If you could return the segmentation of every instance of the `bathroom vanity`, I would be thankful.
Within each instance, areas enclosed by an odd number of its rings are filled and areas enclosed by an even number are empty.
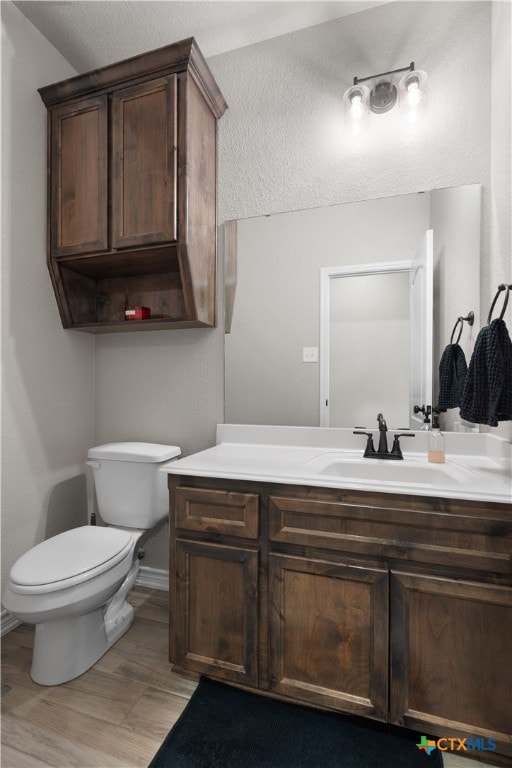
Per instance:
[[[402,725],[439,737],[482,738],[481,746],[495,738],[496,749],[472,754],[512,766],[512,512],[510,484],[510,445],[487,435],[447,435],[447,465],[429,467],[423,447],[426,434],[416,432],[415,453],[406,450],[404,462],[363,461],[361,448],[349,429],[219,426],[217,447],[168,465],[171,515],[170,590],[170,658],[177,670],[204,674],[277,697]]]

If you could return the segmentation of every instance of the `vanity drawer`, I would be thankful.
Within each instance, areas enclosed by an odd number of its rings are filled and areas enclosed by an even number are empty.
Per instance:
[[[274,542],[315,547],[332,550],[358,551],[358,540],[368,535],[368,519],[371,508],[342,502],[316,500],[301,498],[269,496],[269,539]],[[370,554],[367,540],[360,553]]]
[[[379,501],[374,498],[366,500],[361,493],[361,500],[353,498],[349,501],[332,501],[274,496],[269,496],[269,539],[275,543],[298,545],[388,559],[414,561],[512,575],[512,519],[506,524],[496,518],[492,511],[485,511],[483,507],[473,514],[460,508],[458,502],[441,502],[440,509],[429,507],[429,501],[410,502],[410,506],[390,495]]]
[[[259,495],[255,494],[218,490],[178,487],[176,491],[175,518],[175,527],[182,531],[188,531],[220,534],[234,536],[246,539],[254,539],[258,538],[259,520]]]

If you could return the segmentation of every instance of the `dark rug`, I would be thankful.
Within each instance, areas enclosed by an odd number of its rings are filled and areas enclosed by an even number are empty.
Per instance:
[[[429,754],[417,747],[422,735],[406,730],[356,717],[351,717],[278,701],[236,689],[203,677],[190,701],[150,764],[149,768],[424,768],[443,768],[442,756],[436,748]]]

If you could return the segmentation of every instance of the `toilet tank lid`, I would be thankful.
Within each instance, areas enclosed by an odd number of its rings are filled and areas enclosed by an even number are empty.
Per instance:
[[[88,452],[88,457],[92,459],[97,459],[154,463],[164,462],[181,455],[180,447],[144,442],[120,442],[118,443],[110,443],[91,448]]]

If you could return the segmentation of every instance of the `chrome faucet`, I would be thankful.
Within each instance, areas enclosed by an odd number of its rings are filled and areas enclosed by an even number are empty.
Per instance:
[[[377,417],[379,432],[379,442],[378,449],[375,450],[373,439],[373,433],[362,430],[354,430],[352,434],[362,434],[367,436],[368,440],[363,454],[365,458],[388,459],[393,460],[402,460],[403,456],[399,441],[399,437],[415,437],[414,433],[406,433],[400,432],[394,434],[392,450],[388,451],[387,436],[388,427],[382,413],[379,413]]]

